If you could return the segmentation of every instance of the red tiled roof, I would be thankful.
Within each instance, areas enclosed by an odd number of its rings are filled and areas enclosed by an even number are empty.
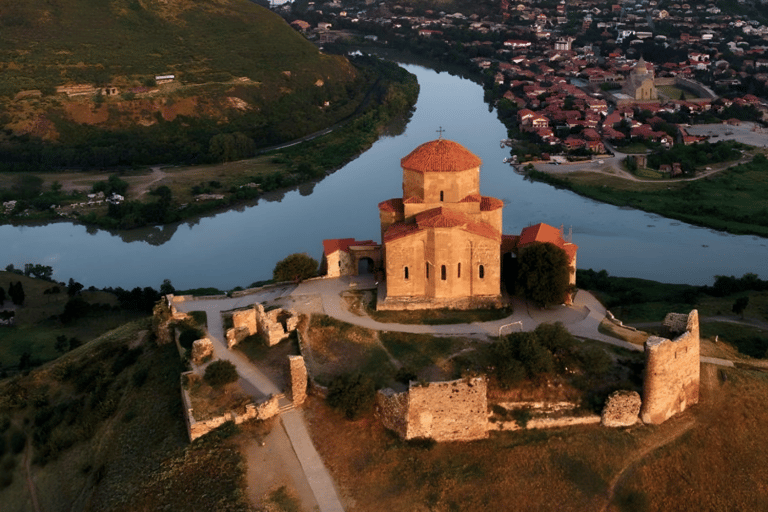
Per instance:
[[[379,203],[379,210],[389,212],[397,213],[403,210],[403,200],[400,198],[393,198]]]
[[[413,196],[408,198],[403,201],[403,204],[418,204],[423,203],[423,199],[417,196]]]
[[[578,248],[575,244],[564,241],[559,229],[543,223],[527,227],[522,230],[517,242],[519,248],[535,242],[551,243],[559,247],[565,251],[572,262],[577,252]]]
[[[438,207],[417,214],[415,218],[415,223],[402,222],[391,225],[384,234],[384,241],[387,242],[403,237],[422,230],[434,228],[458,228],[468,232],[494,240],[499,241],[502,235],[490,225],[480,222],[473,222],[470,218],[463,214],[443,207]]]
[[[329,239],[323,240],[323,244],[324,254],[327,256],[340,250],[345,252],[349,252],[349,246],[375,246],[379,244],[371,240],[361,241],[357,241],[352,238],[346,238],[344,239]]]
[[[478,194],[469,194],[461,200],[459,201],[460,203],[477,202],[481,202],[482,197]]]
[[[409,235],[416,232],[420,229],[416,224],[412,223],[398,222],[389,226],[383,235],[383,242],[389,242]]]
[[[401,166],[405,169],[420,172],[460,172],[481,166],[481,159],[472,153],[460,144],[446,139],[438,139],[422,144],[401,160]]]
[[[499,199],[492,197],[482,196],[481,203],[480,207],[481,211],[492,211],[503,207],[503,201]]]

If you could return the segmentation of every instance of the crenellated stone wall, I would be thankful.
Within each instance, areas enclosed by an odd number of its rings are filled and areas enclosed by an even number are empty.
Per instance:
[[[647,424],[659,424],[690,406],[697,403],[699,399],[700,367],[700,343],[698,310],[692,310],[688,315],[671,313],[665,318],[664,327],[671,333],[683,332],[673,339],[652,336],[645,342],[645,352],[646,362],[641,415],[642,421]]]
[[[405,439],[430,438],[439,441],[464,441],[484,438],[488,435],[487,384],[484,376],[445,382],[433,382],[422,385],[412,382],[407,392],[397,393],[390,389],[381,390],[377,395],[377,413],[383,424]]]

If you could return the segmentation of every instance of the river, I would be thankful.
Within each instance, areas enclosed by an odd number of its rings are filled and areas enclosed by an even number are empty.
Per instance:
[[[572,231],[573,242],[579,246],[578,268],[606,269],[611,275],[644,278],[673,283],[712,284],[714,275],[741,275],[750,271],[768,279],[767,239],[753,236],[737,236],[689,225],[640,211],[603,204],[548,185],[526,181],[501,160],[510,154],[498,144],[507,131],[483,101],[483,88],[472,81],[409,63],[404,67],[417,75],[421,90],[414,114],[402,134],[380,138],[368,151],[323,180],[256,203],[176,225],[121,233],[113,233],[64,222],[35,226],[0,226],[0,269],[10,263],[20,268],[28,262],[54,266],[56,280],[74,279],[87,286],[158,287],[167,277],[177,289],[213,286],[224,290],[269,278],[276,262],[292,252],[305,252],[319,259],[324,238],[380,239],[377,203],[402,194],[400,159],[422,143],[437,138],[437,129],[444,128],[444,137],[460,143],[482,158],[481,193],[504,200],[504,233],[517,234],[527,225],[543,222]]]

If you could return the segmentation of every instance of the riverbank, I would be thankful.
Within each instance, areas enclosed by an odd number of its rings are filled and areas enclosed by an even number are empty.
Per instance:
[[[95,172],[23,173],[0,173],[0,223],[26,224],[52,220],[68,220],[108,229],[127,229],[178,222],[211,212],[229,208],[272,194],[279,194],[298,186],[303,193],[311,193],[314,183],[340,168],[364,152],[383,134],[396,134],[404,128],[417,100],[419,87],[416,77],[393,63],[368,58],[363,64],[371,72],[377,73],[378,77],[371,85],[358,109],[352,117],[324,131],[317,137],[302,137],[297,144],[282,147],[255,158],[217,164],[187,167],[159,166],[148,169],[119,169]],[[118,194],[122,199],[106,201],[112,193]],[[94,196],[99,188],[104,194]]]
[[[749,162],[736,165],[725,171],[696,181],[656,181],[652,182],[632,181],[613,176],[585,171],[580,172],[552,174],[530,169],[527,175],[532,179],[570,190],[583,196],[622,207],[630,207],[688,223],[734,234],[747,234],[768,237],[768,204],[764,201],[768,194],[768,183],[763,179],[768,169],[768,159],[760,152]]]

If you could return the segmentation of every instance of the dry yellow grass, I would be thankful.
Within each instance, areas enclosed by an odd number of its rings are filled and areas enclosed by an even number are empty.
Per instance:
[[[768,420],[764,399],[768,390],[768,375],[733,369],[726,370],[727,380],[723,382],[719,369],[704,364],[702,375],[702,403],[658,426],[638,426],[626,429],[610,429],[594,426],[552,430],[493,433],[489,439],[475,442],[439,444],[430,449],[405,443],[383,429],[372,415],[355,422],[347,421],[316,399],[310,400],[307,413],[313,440],[343,492],[346,510],[370,512],[400,510],[418,511],[487,510],[512,506],[518,511],[679,510],[768,510],[768,467],[762,459],[768,448],[768,438],[763,431]]]
[[[606,319],[603,319],[599,327],[599,332],[636,345],[643,346],[649,335],[648,333],[641,331],[637,331],[620,326]]]

